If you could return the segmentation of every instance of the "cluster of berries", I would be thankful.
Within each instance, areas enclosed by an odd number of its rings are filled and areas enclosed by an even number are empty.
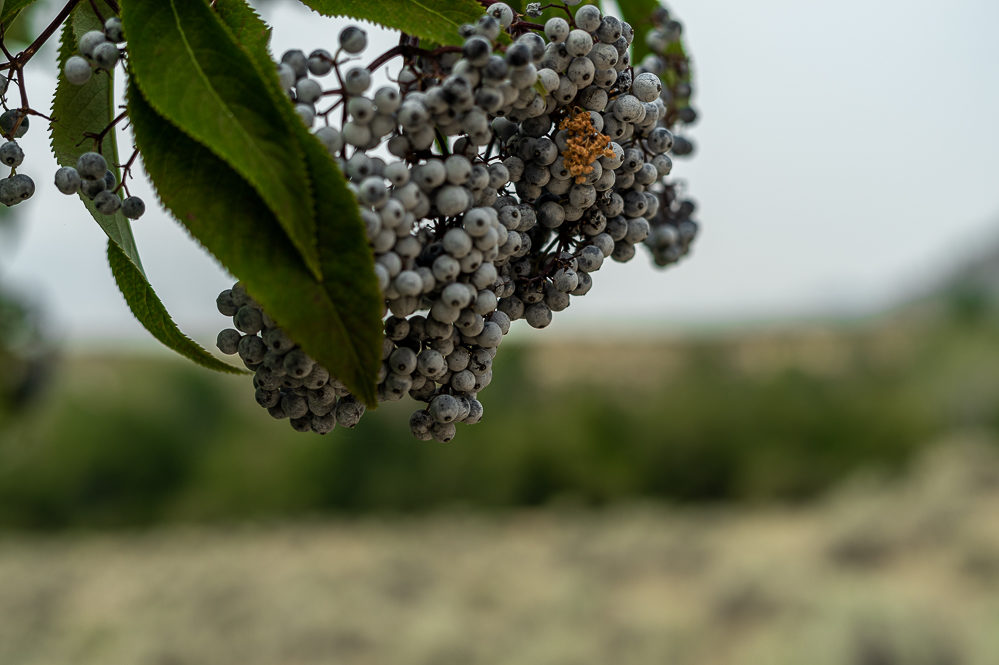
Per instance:
[[[125,41],[123,33],[121,20],[117,17],[111,17],[105,22],[104,30],[95,30],[86,32],[79,40],[79,53],[69,57],[65,63],[63,71],[67,81],[80,87],[89,81],[95,69],[111,72],[117,64],[121,60],[123,53],[119,45]]]
[[[76,165],[58,168],[53,181],[59,191],[68,195],[80,194],[92,201],[96,210],[103,215],[113,215],[120,211],[128,218],[137,219],[146,211],[144,201],[138,196],[127,196],[123,201],[117,192],[121,188],[113,171],[109,168],[106,160],[99,152],[86,152],[79,157]],[[68,58],[62,72],[69,83],[79,86],[85,85],[92,77],[94,70],[100,70],[111,73],[124,55],[122,23],[118,17],[111,17],[105,22],[103,30],[95,30],[84,33],[78,43],[79,53]]]
[[[543,328],[577,296],[586,295],[606,258],[625,263],[636,255],[636,245],[646,243],[658,265],[673,263],[686,253],[697,230],[691,202],[678,200],[676,185],[666,183],[678,145],[687,153],[692,145],[673,136],[674,125],[695,119],[689,106],[689,65],[684,79],[663,84],[662,73],[678,67],[676,58],[631,67],[629,48],[635,35],[630,25],[587,4],[537,26],[502,2],[493,2],[478,23],[461,27],[464,46],[426,51],[404,41],[395,51],[405,59],[397,83],[371,91],[371,67],[342,68],[367,46],[362,29],[350,26],[340,34],[338,51],[288,51],[278,65],[278,75],[303,120],[338,161],[357,197],[385,303],[383,362],[378,385],[379,402],[410,397],[424,405],[411,416],[411,433],[420,440],[451,441],[457,422],[476,423],[484,413],[477,394],[491,382],[493,357],[513,321],[524,318],[531,327]],[[236,327],[220,332],[217,345],[224,353],[235,354],[253,371],[257,401],[276,418],[290,418],[295,429],[326,433],[336,425],[354,427],[364,408],[326,369],[316,365],[238,285],[220,294],[217,305]],[[319,79],[332,73],[339,81],[327,90]],[[383,145],[391,157],[387,160],[370,153]],[[329,123],[338,108],[342,113],[339,129]],[[511,37],[511,44],[500,46],[503,31]],[[657,14],[655,31],[665,20]]]
[[[7,140],[0,145],[0,163],[12,168],[8,176],[0,179],[0,203],[9,207],[28,199],[34,194],[35,188],[34,182],[27,174],[17,173],[17,169],[22,163],[25,156],[23,150],[15,139],[24,136],[30,126],[27,114],[18,109],[11,109],[0,114],[0,134]]]

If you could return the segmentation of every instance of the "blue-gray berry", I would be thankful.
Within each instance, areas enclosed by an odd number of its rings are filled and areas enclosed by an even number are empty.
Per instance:
[[[72,167],[61,167],[56,171],[54,179],[54,184],[60,192],[69,195],[77,193],[80,188],[82,179],[76,169]]]
[[[100,30],[93,30],[85,33],[79,40],[79,49],[83,56],[90,58],[93,54],[96,47],[103,43],[107,43],[107,38],[104,32]]]
[[[218,296],[216,300],[216,305],[219,312],[225,316],[233,316],[238,311],[239,307],[233,299],[233,294],[231,289],[224,289]]]
[[[105,21],[104,28],[105,37],[111,42],[118,43],[125,41],[123,31],[123,25],[121,19],[117,17],[110,17]]]
[[[335,411],[336,420],[342,427],[352,428],[356,426],[365,411],[365,406],[350,395],[348,395],[338,400]]]
[[[352,54],[357,54],[363,51],[367,45],[367,39],[366,32],[357,26],[348,26],[340,32],[338,40],[341,48],[345,51]]]
[[[120,54],[118,48],[115,44],[109,42],[105,42],[98,45],[94,48],[92,58],[98,68],[110,71],[114,68],[120,58]]]
[[[76,168],[82,178],[95,180],[104,178],[105,174],[108,169],[106,159],[100,154],[92,151],[81,154],[77,161]],[[0,125],[2,125],[2,116],[0,116]]]
[[[261,331],[263,324],[262,316],[260,310],[250,306],[241,306],[233,317],[233,322],[236,328],[246,334],[253,335]]]
[[[97,211],[104,215],[113,215],[118,212],[121,206],[121,199],[114,192],[105,189],[97,194],[94,198],[94,204]]]
[[[124,216],[130,219],[138,219],[145,213],[145,206],[144,202],[140,197],[134,196],[130,196],[122,201],[121,210]]]
[[[83,195],[92,201],[100,192],[107,190],[107,182],[102,178],[100,179],[86,179],[82,180],[80,190]]]
[[[67,59],[63,70],[67,81],[74,85],[80,86],[85,84],[90,80],[92,73],[92,69],[90,64],[83,56],[75,55]]]
[[[24,153],[20,146],[14,141],[9,141],[0,146],[0,162],[8,166],[17,168],[23,161],[24,157]]]
[[[323,49],[316,49],[310,53],[307,64],[310,72],[315,76],[325,76],[332,70],[333,62],[333,57],[329,52]]]
[[[307,75],[308,69],[308,60],[303,51],[295,49],[284,52],[280,62],[287,65],[293,70],[296,80]]]
[[[29,127],[29,119],[26,113],[18,109],[11,109],[0,115],[0,133],[9,138],[10,137],[20,138],[26,133]]]
[[[262,361],[266,352],[266,348],[262,340],[257,335],[246,335],[238,343],[237,353],[246,364],[255,364]]]
[[[237,353],[239,343],[242,338],[241,334],[238,330],[232,329],[225,329],[220,332],[217,337],[217,346],[220,351],[227,355],[233,355]]]

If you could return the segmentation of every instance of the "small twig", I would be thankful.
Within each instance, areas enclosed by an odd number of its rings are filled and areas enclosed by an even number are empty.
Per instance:
[[[125,164],[121,166],[122,170],[122,179],[118,186],[115,188],[114,192],[118,192],[119,190],[124,189],[125,193],[130,196],[130,194],[125,179],[133,177],[131,173],[131,168],[133,165],[139,154],[138,149],[134,149],[132,154]]]
[[[52,21],[46,27],[38,37],[26,48],[17,55],[12,57],[4,47],[4,52],[8,59],[7,63],[0,64],[0,70],[16,69],[24,66],[37,52],[40,48],[55,32],[65,21],[74,7],[78,4],[80,0],[69,0],[63,8]],[[106,0],[110,5],[110,0]]]
[[[128,114],[127,110],[124,110],[117,116],[103,129],[99,133],[85,132],[82,139],[76,145],[78,146],[84,142],[88,138],[96,141],[97,152],[101,152],[104,139],[111,130],[119,123],[126,118]]]

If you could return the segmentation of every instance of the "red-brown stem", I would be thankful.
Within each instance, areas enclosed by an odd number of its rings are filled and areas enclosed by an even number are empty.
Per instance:
[[[139,154],[138,149],[135,149],[130,157],[124,165],[122,165],[122,179],[121,181],[114,191],[117,192],[122,189],[124,189],[125,193],[130,196],[130,194],[126,182],[127,177],[132,177],[131,172],[131,168],[133,165]]]
[[[7,63],[0,64],[0,71],[22,67],[33,57],[38,50],[55,32],[64,22],[72,10],[79,2],[79,0],[69,0],[57,15],[31,44],[16,56],[11,57],[4,48],[4,51],[9,60]]]
[[[85,132],[82,140],[76,145],[79,145],[88,138],[96,141],[97,152],[101,152],[104,139],[111,130],[119,123],[126,118],[128,114],[126,109],[113,119],[110,122],[101,132],[95,134],[90,132]]]

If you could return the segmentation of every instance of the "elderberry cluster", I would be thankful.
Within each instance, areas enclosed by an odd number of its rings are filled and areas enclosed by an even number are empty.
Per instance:
[[[577,296],[586,295],[607,258],[626,263],[645,242],[659,266],[674,262],[686,253],[696,232],[692,202],[679,200],[675,185],[666,182],[679,141],[671,131],[689,106],[690,92],[663,83],[662,72],[676,64],[631,67],[629,48],[635,36],[632,26],[587,4],[538,25],[528,21],[540,8],[519,15],[505,3],[493,2],[477,24],[461,26],[463,46],[427,51],[406,40],[367,67],[349,66],[366,47],[365,31],[352,25],[340,33],[336,52],[288,50],[277,65],[278,78],[307,126],[338,161],[357,197],[385,304],[383,361],[378,380],[379,402],[410,397],[423,405],[410,418],[411,433],[420,440],[451,441],[457,422],[477,423],[484,413],[477,395],[492,381],[492,361],[513,320],[524,319],[533,328],[543,328]],[[233,327],[218,334],[218,349],[238,356],[253,371],[257,402],[277,418],[290,418],[293,428],[327,434],[336,425],[355,427],[365,408],[328,371],[309,358],[238,284],[218,296],[218,311],[233,318]],[[371,72],[391,55],[405,60],[396,83],[371,91]],[[387,159],[371,154],[384,147]],[[502,46],[504,31],[512,40]]]
[[[103,215],[113,215],[120,211],[126,217],[137,220],[145,212],[145,202],[138,196],[127,196],[123,201],[117,192],[126,185],[119,185],[114,172],[108,166],[106,159],[98,152],[86,152],[79,157],[76,165],[58,168],[54,177],[54,183],[59,191],[68,195],[80,194],[93,202],[95,209]],[[88,31],[81,36],[78,43],[79,52],[67,59],[62,72],[71,85],[81,86],[87,83],[97,70],[111,75],[115,67],[124,57],[125,51],[122,45],[125,41],[121,20],[117,17],[111,17],[105,21],[103,30]]]

